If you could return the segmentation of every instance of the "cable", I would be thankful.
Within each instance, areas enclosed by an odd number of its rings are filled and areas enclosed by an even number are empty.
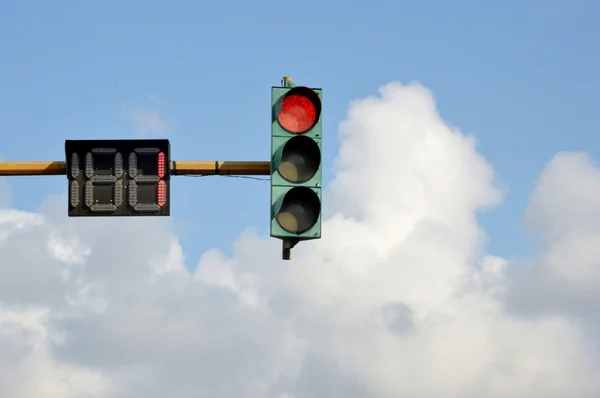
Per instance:
[[[221,176],[232,178],[241,178],[257,180],[262,181],[268,181],[271,179],[269,178],[263,178],[250,176],[246,176],[228,175],[223,175]]]
[[[197,175],[183,175],[186,177],[197,177],[195,178],[202,177],[214,177],[219,176],[219,177],[240,178],[256,180],[263,181],[268,181],[271,179],[269,178],[265,178],[249,176],[228,175],[224,174],[225,175],[205,174],[201,174]]]

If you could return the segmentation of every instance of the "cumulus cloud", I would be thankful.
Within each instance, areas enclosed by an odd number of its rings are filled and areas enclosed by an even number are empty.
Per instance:
[[[340,152],[336,162],[336,176],[325,194],[333,212],[323,225],[323,240],[297,246],[292,262],[281,263],[279,242],[246,230],[235,243],[232,257],[215,250],[203,254],[193,275],[186,270],[182,250],[167,221],[150,219],[66,219],[63,212],[65,197],[48,201],[39,215],[10,209],[0,209],[0,396],[9,398],[66,397],[271,397],[275,398],[520,397],[596,397],[600,391],[597,334],[591,333],[586,318],[572,316],[583,302],[599,303],[592,289],[597,271],[593,257],[600,209],[591,198],[600,187],[600,170],[582,154],[559,154],[542,173],[527,213],[527,226],[541,239],[540,258],[516,264],[485,253],[485,233],[477,223],[476,212],[498,204],[503,194],[495,184],[493,169],[476,150],[474,139],[449,126],[438,114],[432,93],[420,85],[391,83],[380,88],[379,95],[353,102],[340,128]],[[555,293],[568,290],[579,302]],[[537,283],[548,273],[547,283]]]
[[[559,153],[550,161],[541,174],[525,215],[525,225],[538,239],[538,243],[544,254],[534,261],[524,264],[512,272],[512,303],[521,312],[561,313],[567,315],[577,315],[587,320],[600,321],[596,314],[600,313],[600,292],[597,288],[600,284],[600,201],[600,169],[586,153]]]
[[[132,107],[126,104],[123,107],[138,134],[141,136],[163,136],[167,133],[168,127],[156,111],[145,108]]]

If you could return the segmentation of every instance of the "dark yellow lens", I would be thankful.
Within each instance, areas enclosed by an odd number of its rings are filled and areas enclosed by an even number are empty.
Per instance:
[[[316,174],[319,169],[321,161],[321,155],[319,146],[315,141],[305,136],[298,136],[288,140],[282,151],[281,160],[279,164],[278,171],[283,178],[289,182],[299,184],[307,182]]]

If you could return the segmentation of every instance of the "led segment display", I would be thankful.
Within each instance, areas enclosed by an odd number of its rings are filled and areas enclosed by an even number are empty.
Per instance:
[[[69,201],[68,212],[70,217],[115,216],[170,216],[170,142],[165,139],[154,139],[152,140],[66,140],[65,148],[69,186]]]

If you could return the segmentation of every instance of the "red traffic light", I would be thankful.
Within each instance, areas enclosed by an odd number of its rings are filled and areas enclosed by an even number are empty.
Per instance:
[[[282,99],[279,113],[277,119],[281,127],[290,133],[295,134],[302,134],[312,129],[319,119],[321,111],[321,101],[317,93],[312,89],[305,87],[295,87],[288,92]]]

